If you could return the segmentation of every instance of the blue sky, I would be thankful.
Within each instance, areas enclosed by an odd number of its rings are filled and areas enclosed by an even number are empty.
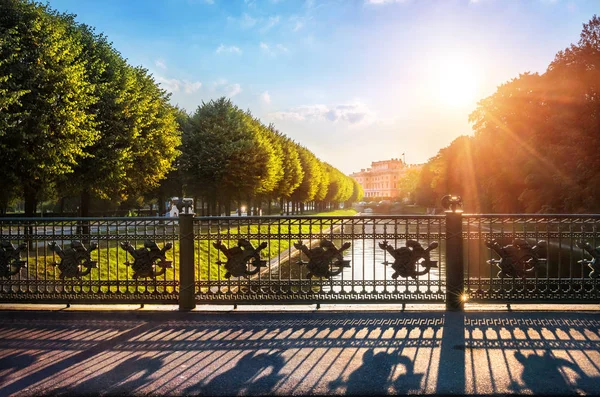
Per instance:
[[[543,72],[558,51],[577,41],[583,24],[600,11],[600,0],[228,0],[50,0],[51,8],[78,14],[77,20],[93,26],[108,37],[131,65],[144,65],[164,88],[172,93],[172,102],[192,112],[204,101],[228,95],[241,109],[249,109],[266,124],[273,122],[278,129],[345,173],[350,173],[367,167],[374,161],[400,157],[404,152],[408,163],[423,163],[459,135],[473,133],[467,119],[477,101],[493,93],[497,86],[524,72]]]

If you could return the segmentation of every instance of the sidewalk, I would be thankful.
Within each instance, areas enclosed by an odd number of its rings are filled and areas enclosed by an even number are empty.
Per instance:
[[[455,313],[436,310],[378,311],[352,310],[288,311],[270,312],[233,311],[180,313],[174,310],[78,310],[74,308],[56,311],[58,304],[48,310],[0,310],[0,396],[109,394],[114,395],[266,395],[334,395],[433,394],[600,394],[600,312],[571,306],[568,311],[498,310]]]

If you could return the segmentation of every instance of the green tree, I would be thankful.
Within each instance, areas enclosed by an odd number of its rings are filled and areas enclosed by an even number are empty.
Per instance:
[[[129,111],[134,117],[135,122],[127,160],[124,166],[126,179],[122,180],[124,197],[142,195],[159,186],[160,183],[173,168],[175,158],[180,154],[178,148],[181,144],[181,132],[176,120],[177,109],[169,104],[169,95],[159,87],[153,78],[145,68],[137,67],[133,69],[135,80],[135,98],[132,102]]]
[[[322,171],[318,160],[314,155],[314,154],[304,147],[297,145],[296,150],[298,154],[303,173],[303,177],[301,182],[298,186],[292,193],[290,197],[294,202],[305,203],[312,201],[315,199],[319,186],[322,176],[321,178]]]
[[[70,34],[70,26],[53,11],[46,7],[23,0],[1,0],[0,5],[0,90],[13,93],[3,100],[0,135],[0,149],[4,155],[2,173],[18,181],[23,190],[26,216],[33,215],[41,192],[46,191],[59,176],[71,173],[74,167],[85,154],[85,149],[98,139],[93,116],[87,110],[94,100],[93,93],[94,88],[87,77],[86,65],[82,58],[82,47]]]
[[[284,135],[275,130],[273,126],[270,127],[277,137],[281,148],[281,153],[283,161],[282,167],[283,175],[273,193],[273,198],[280,198],[281,202],[281,207],[283,207],[283,202],[291,199],[292,194],[300,185],[304,177],[304,173],[299,153],[297,149],[297,145],[291,140]]]
[[[266,133],[255,120],[235,106],[226,97],[200,105],[192,117],[191,130],[183,136],[182,154],[180,164],[187,188],[195,194],[206,197],[212,204],[214,214],[217,196],[226,206],[233,200],[249,199],[261,194],[267,194],[273,190],[277,184],[276,155],[269,141]]]
[[[399,189],[401,196],[410,200],[415,201],[415,195],[418,185],[421,170],[420,167],[410,167],[404,169],[397,182],[397,188]]]
[[[330,178],[330,172],[328,172],[325,163],[324,163],[317,159],[317,165],[320,170],[320,177],[316,180],[317,184],[317,189],[315,194],[314,199],[318,204],[319,210],[325,210],[325,202],[327,195],[329,186]]]
[[[362,201],[364,197],[364,191],[361,185],[355,179],[351,178],[352,188],[352,193],[349,199],[347,200],[345,205],[348,207],[352,205],[354,203]]]

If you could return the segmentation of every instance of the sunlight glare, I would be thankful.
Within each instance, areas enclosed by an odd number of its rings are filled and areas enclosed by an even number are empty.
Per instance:
[[[464,107],[473,106],[478,100],[478,93],[480,78],[480,74],[476,67],[465,58],[459,58],[457,59],[448,59],[438,64],[437,70],[434,74],[433,79],[433,87],[434,93],[437,98],[443,105],[451,107]]]

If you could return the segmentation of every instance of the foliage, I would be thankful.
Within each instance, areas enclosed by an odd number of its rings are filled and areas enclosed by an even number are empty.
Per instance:
[[[416,190],[417,203],[424,205],[437,204],[442,196],[448,193],[461,194],[467,211],[502,212],[597,212],[600,208],[600,186],[591,182],[600,178],[600,159],[597,155],[597,149],[600,145],[600,44],[600,18],[594,16],[583,28],[579,42],[558,53],[544,74],[525,73],[500,86],[494,94],[480,101],[470,117],[475,133],[473,137],[459,137],[430,160],[423,169]]]
[[[352,193],[349,199],[347,200],[347,204],[350,205],[353,203],[362,201],[364,197],[364,191],[361,185],[355,179],[351,178],[352,188]]]
[[[276,188],[273,192],[273,196],[289,199],[294,191],[299,187],[303,180],[304,174],[303,167],[300,158],[299,152],[295,143],[284,135],[275,130],[273,126],[269,127],[277,136],[282,152],[282,158],[283,162],[282,167],[283,175]]]
[[[0,183],[7,187],[0,196],[0,209],[19,196],[25,198],[27,215],[33,215],[37,199],[60,199],[64,208],[65,199],[79,196],[80,215],[88,216],[91,204],[127,208],[158,200],[160,206],[169,195],[192,195],[209,201],[218,213],[217,203],[228,206],[233,201],[293,200],[295,208],[312,201],[339,203],[359,194],[350,179],[275,129],[273,125],[266,126],[248,111],[244,112],[224,98],[201,104],[191,116],[169,104],[169,95],[161,89],[145,68],[130,66],[103,34],[98,34],[92,27],[76,22],[74,15],[58,13],[49,7],[26,0],[0,0],[0,148],[5,156],[0,167]]]
[[[3,115],[0,119],[0,149],[4,156],[0,172],[19,181],[26,201],[26,212],[31,215],[40,192],[49,187],[58,176],[73,172],[74,167],[85,155],[85,148],[93,144],[98,138],[93,115],[87,111],[93,100],[94,87],[87,77],[86,63],[82,58],[82,45],[70,34],[70,27],[66,20],[44,6],[17,0],[2,0],[0,7],[0,92],[11,92],[1,103]]]

